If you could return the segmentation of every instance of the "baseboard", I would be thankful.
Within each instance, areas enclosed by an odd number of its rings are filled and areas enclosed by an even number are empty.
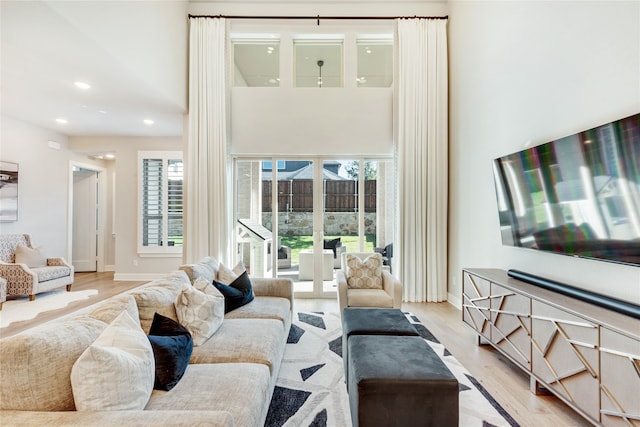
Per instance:
[[[113,281],[150,281],[161,278],[167,276],[167,273],[115,273]]]
[[[462,308],[462,299],[450,293],[448,293],[447,300],[447,302],[459,310],[463,309]]]

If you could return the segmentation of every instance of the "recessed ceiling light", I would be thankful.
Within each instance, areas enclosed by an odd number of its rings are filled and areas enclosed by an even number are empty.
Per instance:
[[[62,124],[66,124],[69,122],[66,119],[62,118],[57,118],[56,121],[57,123]]]
[[[110,159],[114,159],[115,157],[115,155],[110,153],[106,154],[105,153],[105,158]]]
[[[107,111],[103,110],[99,110],[99,113],[103,114],[107,114]]]
[[[79,81],[75,81],[77,82],[74,82],[74,85],[79,88],[84,90],[89,89],[92,87],[87,83]]]
[[[154,124],[154,121],[150,119],[144,119],[144,123],[147,125],[151,125]]]

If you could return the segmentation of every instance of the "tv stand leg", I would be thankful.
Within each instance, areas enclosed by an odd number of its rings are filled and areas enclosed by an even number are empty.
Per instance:
[[[541,385],[537,379],[533,376],[530,376],[530,392],[535,395],[550,395],[552,394],[545,386]]]

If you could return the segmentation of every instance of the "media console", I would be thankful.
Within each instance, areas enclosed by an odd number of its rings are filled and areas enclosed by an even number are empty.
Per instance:
[[[480,338],[489,343],[530,375],[531,391],[537,394],[541,386],[553,393],[594,425],[613,426],[640,426],[640,332],[640,320],[630,315],[582,300],[559,289],[551,290],[509,276],[506,271],[497,269],[464,269],[462,320],[473,328]],[[629,304],[632,313],[636,306]]]

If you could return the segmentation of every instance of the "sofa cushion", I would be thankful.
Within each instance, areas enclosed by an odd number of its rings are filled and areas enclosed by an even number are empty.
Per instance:
[[[182,377],[189,363],[193,348],[193,341],[190,332],[183,326],[173,320],[156,313],[155,317],[151,326],[148,338],[151,344],[153,350],[155,363],[155,376],[154,389],[169,390],[173,388]]]
[[[381,289],[350,289],[347,298],[347,305],[354,307],[370,307],[393,308],[393,297]]]
[[[263,319],[276,319],[281,321],[285,331],[289,331],[291,320],[291,308],[290,301],[285,298],[278,297],[256,296],[252,302],[237,309],[225,314],[225,320],[230,319],[254,318]]]
[[[259,364],[236,363],[222,364],[190,364],[187,369],[181,381],[170,391],[164,391],[154,390],[148,404],[145,409],[162,411],[179,409],[196,411],[205,410],[216,410],[227,411],[232,414],[236,426],[263,426],[270,401],[271,390],[269,370],[265,365]]]
[[[141,287],[135,289],[131,292],[135,299],[138,306],[140,322],[143,330],[148,333],[152,322],[156,312],[177,321],[178,319],[174,304],[178,296],[184,287],[191,286],[189,279],[184,271],[175,271],[163,278],[155,280]]]
[[[191,363],[201,364],[216,363],[260,363],[268,366],[272,375],[276,374],[283,355],[287,337],[282,327],[281,322],[275,319],[231,319],[225,321],[217,332],[200,347],[195,347],[191,359]]]
[[[44,267],[47,265],[46,256],[42,250],[42,247],[31,248],[22,244],[17,244],[15,252],[15,263],[21,263],[26,264],[29,268]]]
[[[76,410],[81,411],[114,410],[142,410],[147,403],[153,388],[155,375],[153,350],[147,337],[141,329],[138,320],[133,318],[124,310],[83,353],[74,364],[71,373],[71,381]]]
[[[133,319],[139,319],[139,314],[136,302],[133,296],[129,294],[120,294],[112,297],[98,304],[87,312],[87,315],[91,317],[102,321],[109,324],[123,311],[127,311]]]
[[[45,267],[36,267],[31,269],[37,276],[39,282],[44,282],[57,279],[63,277],[70,276],[71,272],[71,268],[64,266],[49,266]]]
[[[362,260],[354,255],[346,254],[347,266],[347,270],[346,274],[348,287],[356,289],[382,289],[382,257],[379,253],[375,253]]]
[[[71,411],[75,409],[70,377],[72,367],[76,360],[84,351],[103,331],[107,327],[106,323],[87,316],[81,316],[62,321],[54,321],[3,339],[0,348],[0,407],[4,410],[49,411]]]
[[[213,284],[222,295],[224,295],[225,307],[225,313],[229,312],[250,303],[254,298],[251,282],[249,278],[248,273],[245,271],[228,285],[214,281]]]
[[[220,283],[226,284],[230,284],[232,282],[246,270],[244,264],[240,261],[231,269],[222,263],[219,263],[217,274],[215,280]]]
[[[222,294],[208,294],[198,289],[194,286],[188,286],[184,288],[175,301],[175,305],[178,321],[190,331],[195,346],[201,345],[215,333],[222,323],[224,318],[224,308],[225,300]],[[196,283],[203,282],[211,288],[211,292],[218,291],[202,278],[197,278]]]
[[[179,267],[180,270],[185,271],[189,278],[192,283],[198,278],[202,278],[206,279],[210,283],[214,280],[216,276],[216,272],[209,266],[205,264],[195,263],[197,264],[186,264]]]

